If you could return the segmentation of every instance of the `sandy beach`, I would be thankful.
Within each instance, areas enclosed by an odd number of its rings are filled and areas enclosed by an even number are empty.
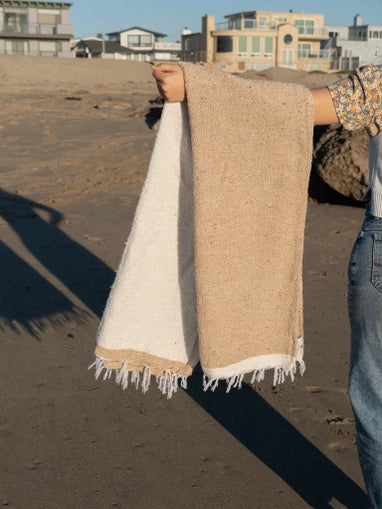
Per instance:
[[[347,394],[349,330],[346,308],[346,277],[348,256],[365,212],[361,207],[309,202],[304,254],[305,376],[273,388],[270,373],[263,383],[226,394],[223,385],[214,393],[202,392],[199,371],[191,378],[188,391],[181,390],[169,401],[153,387],[146,395],[132,388],[125,392],[112,381],[95,380],[88,368],[93,359],[95,333],[129,231],[155,139],[154,121],[157,92],[149,64],[102,60],[0,57],[0,75],[2,84],[0,134],[1,139],[0,240],[0,368],[2,389],[0,395],[0,505],[14,509],[131,508],[183,509],[274,509],[335,508],[366,509],[368,505],[357,457],[353,418]],[[302,77],[306,86],[322,86],[325,76],[315,73]],[[279,80],[292,75],[280,70]]]

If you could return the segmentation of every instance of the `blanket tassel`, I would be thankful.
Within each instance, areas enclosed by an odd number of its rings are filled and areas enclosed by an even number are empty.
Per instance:
[[[292,382],[294,381],[298,364],[300,368],[300,375],[302,376],[305,371],[305,364],[303,360],[295,362],[292,368],[274,368],[273,386],[275,386],[285,382],[286,377],[290,377]],[[230,392],[231,388],[235,388],[239,389],[241,388],[245,373],[241,373],[232,376],[232,377],[225,379],[227,386],[226,393]],[[203,390],[206,391],[210,389],[213,393],[218,386],[220,378],[210,378],[203,374]],[[257,382],[259,383],[263,381],[265,377],[265,369],[257,369],[253,371],[250,384]]]
[[[88,369],[95,367],[95,378],[98,380],[104,370],[103,380],[110,379],[114,371],[115,373],[115,380],[123,389],[127,389],[129,383],[134,384],[137,390],[141,387],[143,394],[147,392],[150,386],[151,374],[151,370],[149,366],[144,366],[143,372],[137,370],[131,371],[127,368],[129,363],[125,362],[120,369],[105,368],[104,359],[97,357],[94,363]],[[162,376],[156,376],[158,388],[162,394],[167,396],[169,400],[179,388],[179,382],[182,389],[187,389],[187,377],[179,375],[168,370],[166,370]],[[274,368],[273,386],[280,384],[285,382],[286,377],[290,377],[293,383],[299,363],[301,377],[305,371],[305,364],[302,360],[297,362],[290,368]],[[227,387],[226,392],[229,393],[232,388],[241,388],[245,373],[240,373],[226,379]],[[220,379],[208,377],[203,374],[203,391],[211,390],[213,393],[218,386]],[[257,369],[252,372],[251,384],[263,381],[265,377],[265,369]]]
[[[172,397],[173,393],[177,392],[179,384],[179,379],[181,380],[180,384],[182,388],[187,389],[187,377],[178,375],[170,371],[166,370],[162,376],[157,376],[156,380],[158,384],[158,388],[163,395],[167,395],[167,399],[170,399]]]
[[[147,392],[150,386],[151,374],[151,370],[149,366],[144,366],[143,372],[138,370],[130,371],[128,368],[128,363],[125,361],[120,369],[105,368],[104,359],[97,357],[95,361],[89,367],[89,369],[95,368],[95,377],[97,381],[105,369],[102,380],[109,380],[112,376],[113,372],[115,372],[115,382],[124,389],[128,388],[129,383],[133,384],[137,390],[141,387],[143,393]],[[176,374],[168,370],[166,370],[162,376],[156,376],[158,387],[162,394],[167,396],[169,400],[178,389],[180,380],[180,385],[183,389],[187,389],[187,377]]]
[[[243,379],[245,374],[241,373],[233,376],[224,380],[226,380],[227,386],[226,393],[229,393],[232,387],[240,389],[241,388]],[[210,389],[213,393],[218,386],[219,380],[218,378],[211,378],[204,375],[203,378],[203,388],[204,392]]]

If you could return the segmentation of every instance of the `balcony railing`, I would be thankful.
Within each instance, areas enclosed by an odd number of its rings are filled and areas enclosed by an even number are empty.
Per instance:
[[[169,51],[173,50],[174,51],[180,51],[182,46],[181,47],[181,43],[165,42],[155,42],[154,47],[155,50]]]
[[[267,23],[269,24],[260,23],[255,20],[237,19],[239,20],[234,20],[222,23],[217,23],[215,31],[230,30],[274,30],[278,27],[276,23]]]
[[[35,24],[0,24],[0,33],[5,34],[18,34],[41,35],[58,35],[56,34],[68,35],[73,33],[73,29],[72,25],[57,25]]]
[[[153,48],[153,44],[150,42],[145,43],[143,42],[129,42],[129,48],[138,48],[151,49]]]
[[[330,59],[330,50],[321,50],[317,52],[313,52],[309,50],[299,50],[298,54],[298,58],[303,59]]]
[[[320,29],[316,29],[309,27],[298,27],[298,32],[300,36],[315,37],[328,37],[328,30],[325,28]]]
[[[232,20],[222,23],[217,23],[215,29],[216,31],[237,30],[276,30],[278,25],[282,23],[275,22],[275,21],[267,23],[261,22],[257,20],[243,19],[235,19],[237,20]],[[306,36],[319,37],[323,37],[327,36],[327,29],[323,28],[321,29],[317,29],[309,27],[298,26],[299,35]]]

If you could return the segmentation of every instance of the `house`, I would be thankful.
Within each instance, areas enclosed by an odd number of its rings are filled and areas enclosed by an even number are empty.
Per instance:
[[[182,61],[203,62],[223,68],[231,72],[242,72],[248,70],[262,70],[277,66],[309,71],[314,70],[320,70],[325,71],[330,69],[330,49],[321,49],[321,42],[328,39],[324,26],[324,16],[320,14],[297,13],[293,12],[250,11],[232,14],[225,16],[227,22],[215,24],[214,16],[207,15],[202,18],[202,32],[195,34],[187,30],[182,33],[182,50],[181,57]]]
[[[0,54],[12,55],[16,54],[67,57],[72,57],[70,42],[73,32],[73,27],[70,23],[70,8],[72,4],[67,2],[8,0],[0,0]]]
[[[372,24],[362,24],[362,18],[359,14],[355,14],[352,26],[325,26],[330,39],[322,44],[323,49],[328,49],[332,51],[332,57],[331,68],[334,70],[352,70],[360,66],[372,63],[373,64],[382,65],[382,25]]]
[[[123,47],[116,41],[106,41],[102,38],[96,37],[90,37],[82,39],[76,41],[72,48],[72,50],[77,58],[105,58],[122,60],[126,60],[131,52],[128,48]]]
[[[167,35],[134,26],[134,27],[117,32],[107,33],[109,41],[117,42],[122,46],[130,50],[127,56],[127,60],[144,61],[175,61],[179,60],[179,56],[181,49],[181,43],[165,42],[163,40]]]

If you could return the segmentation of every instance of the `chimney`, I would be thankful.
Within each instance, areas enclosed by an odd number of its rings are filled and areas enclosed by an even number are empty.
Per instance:
[[[356,14],[354,18],[353,26],[361,26],[362,24],[362,18],[360,14]]]

